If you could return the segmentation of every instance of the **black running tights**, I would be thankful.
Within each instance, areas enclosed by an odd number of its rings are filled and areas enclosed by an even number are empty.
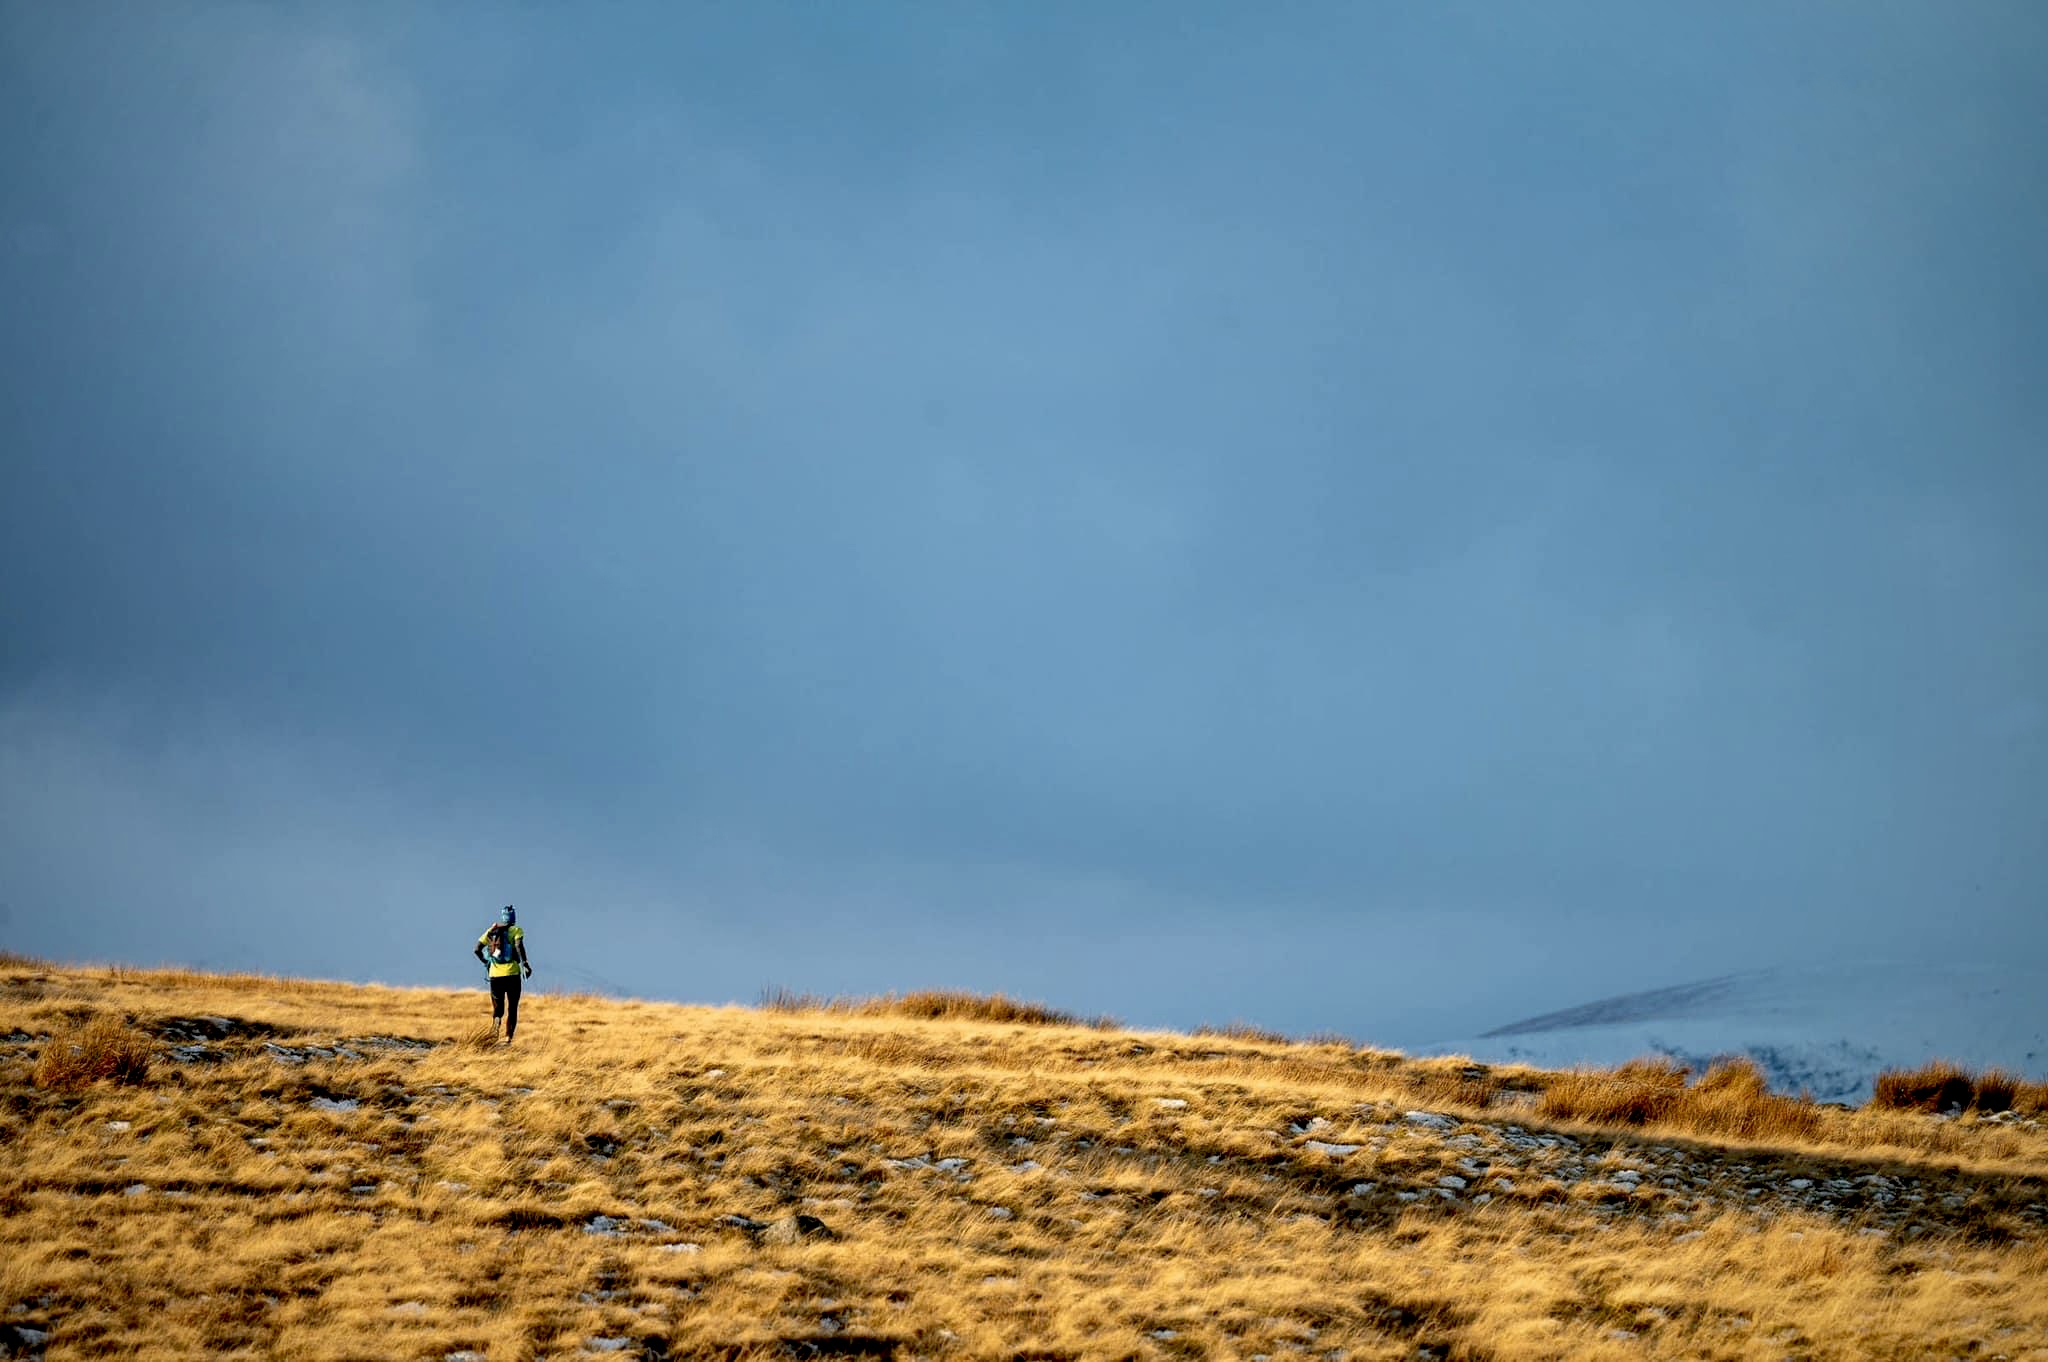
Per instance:
[[[511,1038],[517,1027],[521,982],[520,976],[516,974],[492,976],[490,982],[494,1023],[500,1018],[504,1018],[506,1038]]]

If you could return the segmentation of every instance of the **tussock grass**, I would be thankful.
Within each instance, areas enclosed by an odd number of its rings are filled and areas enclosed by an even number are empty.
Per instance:
[[[49,1361],[85,1357],[621,1357],[986,1359],[1393,1358],[1840,1358],[2023,1354],[2048,1348],[2048,1227],[2048,1136],[2026,1123],[1812,1107],[1814,1125],[1700,1119],[1686,1105],[1758,1108],[1746,1076],[1642,1070],[1619,1082],[1676,1097],[1633,1120],[1592,1103],[1547,1116],[1548,1093],[1592,1078],[1251,1034],[1195,1036],[860,1007],[705,1008],[528,992],[516,1047],[471,1049],[489,1009],[482,989],[460,993],[0,966],[0,1037],[0,1082],[0,1320],[49,1332]],[[145,1083],[49,1090],[32,1078],[57,1036],[99,1017],[161,1037],[219,1031],[189,1063],[157,1057]],[[824,1221],[831,1236],[772,1235],[766,1228],[802,1214]]]
[[[1543,1092],[1537,1111],[1546,1117],[1585,1121],[1603,1125],[1654,1126],[1675,1132],[1752,1140],[1812,1140],[1823,1131],[1821,1113],[1812,1103],[1772,1093],[1762,1073],[1750,1060],[1738,1059],[1718,1061],[1693,1083],[1690,1068],[1662,1058],[1630,1061],[1616,1069],[1575,1072],[1552,1080]]]
[[[1884,1109],[1941,1113],[1972,1111],[1987,1115],[2013,1110],[2037,1114],[2048,1108],[2048,1084],[2028,1084],[2018,1077],[1996,1069],[1973,1071],[1952,1061],[1936,1060],[1918,1069],[1886,1071],[1876,1080],[1871,1106]]]
[[[787,1013],[817,1013],[873,1017],[892,1016],[926,1020],[949,1020],[1044,1026],[1085,1026],[1113,1030],[1121,1024],[1112,1017],[1085,1018],[1038,1002],[1015,1000],[1000,993],[984,995],[961,990],[926,990],[870,996],[820,995],[773,987],[762,990],[759,1006],[768,1011]]]
[[[31,1076],[36,1087],[56,1091],[74,1091],[102,1081],[135,1085],[146,1081],[150,1071],[151,1040],[112,1015],[93,1015],[60,1030],[44,1047]]]

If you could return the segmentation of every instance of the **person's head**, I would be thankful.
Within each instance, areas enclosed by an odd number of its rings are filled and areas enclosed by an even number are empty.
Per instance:
[[[516,914],[513,906],[508,904],[501,911],[499,917],[500,925],[509,926],[514,925],[516,921]]]

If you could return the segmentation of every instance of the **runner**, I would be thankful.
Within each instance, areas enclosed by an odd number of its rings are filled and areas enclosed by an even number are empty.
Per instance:
[[[494,1033],[502,1026],[501,1044],[511,1044],[517,1025],[522,973],[530,979],[532,972],[524,944],[524,931],[517,924],[513,905],[506,905],[500,912],[499,921],[491,925],[478,940],[475,950],[476,958],[487,966],[492,1001]]]

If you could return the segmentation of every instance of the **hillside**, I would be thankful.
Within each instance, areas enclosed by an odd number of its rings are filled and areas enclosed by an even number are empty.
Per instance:
[[[517,1045],[487,1050],[470,1040],[487,1011],[482,994],[50,965],[0,957],[0,1353],[45,1357],[536,1358],[1372,1358],[2048,1356],[2048,1141],[2032,1108],[1956,1118],[1788,1104],[1729,1074],[1688,1089],[1670,1075],[1587,1078],[1246,1034],[1195,1036],[858,1010],[709,1008],[530,993]],[[1652,1125],[1606,1127],[1567,1118],[1599,1092],[1666,1083]],[[65,1086],[65,1067],[97,1042],[127,1067],[85,1087]]]
[[[1697,1066],[1724,1054],[1753,1059],[1780,1092],[1807,1092],[1819,1101],[1864,1102],[1879,1072],[1947,1059],[2038,1078],[2048,1075],[2048,971],[2018,967],[1851,962],[1752,971],[1601,999],[1500,1025],[1477,1036],[1451,1039],[1420,1048],[1426,1053],[1458,1053],[1491,1061],[1559,1068],[1580,1064],[1616,1064],[1642,1055],[1663,1055]]]

